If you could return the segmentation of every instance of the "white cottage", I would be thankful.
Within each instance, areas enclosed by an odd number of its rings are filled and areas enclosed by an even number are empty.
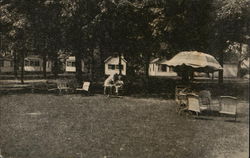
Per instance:
[[[237,76],[238,70],[239,72],[238,67],[236,61],[235,63],[225,62],[223,65],[223,77],[228,78],[236,78]],[[242,62],[240,66],[242,70],[243,69],[249,69],[249,58],[248,58]],[[218,72],[215,72],[214,75],[214,77],[218,77],[219,73],[218,75]]]
[[[105,65],[105,75],[115,74],[115,73],[119,74],[119,57],[109,57],[104,61]],[[121,70],[122,75],[126,75],[127,62],[122,55],[121,60],[121,66],[122,72]]]
[[[37,55],[31,55],[27,57],[24,60],[24,71],[29,72],[39,72],[43,71],[43,61],[41,57]],[[51,61],[47,61],[46,64],[46,72],[51,72],[52,68],[52,63]]]
[[[76,61],[75,56],[69,56],[66,60],[65,72],[76,72],[76,65],[75,67]],[[82,67],[82,72],[85,72],[84,69],[85,71],[84,66],[84,62],[82,59],[81,63]]]
[[[173,68],[168,66],[167,65],[167,60],[165,59],[156,58],[156,59],[151,60],[151,63],[150,61],[148,72],[149,70],[149,76],[167,76],[171,77],[173,76],[177,76],[177,73],[173,71]]]
[[[13,72],[14,71],[13,60],[11,57],[0,57],[0,72],[6,73]]]

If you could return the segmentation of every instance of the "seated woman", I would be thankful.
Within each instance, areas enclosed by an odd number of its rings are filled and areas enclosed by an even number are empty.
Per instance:
[[[124,84],[123,79],[122,81],[122,77],[123,76],[119,75],[117,80],[115,82],[115,90],[117,91],[115,91],[118,96],[119,94],[119,90],[123,88]]]
[[[111,74],[104,82],[104,95],[109,94],[107,95],[112,94],[113,89],[114,85],[114,74]]]

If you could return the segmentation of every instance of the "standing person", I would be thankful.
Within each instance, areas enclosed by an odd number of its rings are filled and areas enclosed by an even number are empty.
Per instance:
[[[104,82],[104,95],[109,94],[107,95],[112,94],[113,89],[114,85],[114,74],[111,74]],[[107,89],[109,91],[107,94]]]
[[[119,75],[117,81],[116,79],[115,86],[116,94],[119,95],[119,89],[122,89],[124,84],[123,79],[122,81],[122,77],[123,76]]]

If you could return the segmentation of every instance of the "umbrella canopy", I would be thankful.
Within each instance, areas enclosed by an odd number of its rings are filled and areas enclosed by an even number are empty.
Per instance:
[[[216,59],[212,56],[208,54],[200,52],[194,51],[183,51],[185,52],[181,52],[176,55],[170,60],[162,64],[164,64],[175,67],[187,67],[192,68],[196,71],[203,72],[212,72],[216,71],[221,70],[223,69]]]

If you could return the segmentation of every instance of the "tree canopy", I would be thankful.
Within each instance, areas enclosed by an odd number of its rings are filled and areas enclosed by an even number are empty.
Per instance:
[[[128,60],[132,69],[139,69],[144,66],[146,72],[149,62],[152,57],[163,57],[170,58],[180,51],[186,50],[193,50],[202,51],[212,54],[223,62],[223,54],[228,52],[242,52],[243,45],[249,45],[250,33],[249,29],[250,13],[249,0],[209,0],[205,1],[199,0],[170,0],[166,1],[156,0],[89,0],[85,1],[75,0],[39,0],[35,1],[27,0],[0,0],[1,47],[1,51],[12,51],[16,53],[18,63],[22,63],[23,58],[30,53],[35,53],[43,56],[44,60],[50,59],[54,61],[54,69],[56,75],[58,63],[57,64],[58,53],[60,50],[71,52],[76,58],[76,76],[79,81],[82,81],[81,63],[81,59],[90,57],[93,62],[95,57],[93,53],[97,47],[100,51],[101,63],[107,57],[116,53],[120,55],[124,55]],[[241,55],[236,55],[240,62],[242,57],[249,57],[249,48]],[[237,51],[231,46],[238,44]]]

